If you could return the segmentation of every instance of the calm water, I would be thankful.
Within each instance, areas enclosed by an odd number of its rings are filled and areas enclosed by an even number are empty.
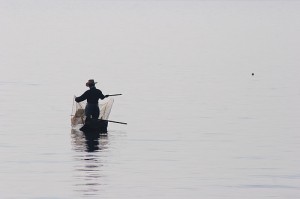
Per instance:
[[[300,161],[298,157],[300,150],[300,101],[299,36],[300,31],[299,12],[300,4],[296,1],[264,1],[260,2],[214,1],[143,1],[73,1],[54,1],[48,2],[30,1],[26,4],[20,1],[1,1],[0,23],[1,27],[0,66],[0,137],[0,198],[54,199],[75,198],[195,198],[217,199],[264,198],[300,198]],[[128,125],[110,124],[108,135],[89,140],[80,132],[70,128],[70,117],[73,97],[85,91],[85,81],[94,77],[104,94],[124,93],[116,98],[110,119],[129,123]]]

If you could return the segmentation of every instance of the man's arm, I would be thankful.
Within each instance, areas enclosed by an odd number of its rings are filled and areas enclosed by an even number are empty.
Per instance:
[[[98,95],[99,93],[99,98],[102,100],[107,97],[109,96],[107,95],[104,96],[102,92],[102,91],[99,90],[99,91]]]
[[[86,92],[84,93],[80,96],[75,98],[76,103],[77,102],[80,102],[86,100],[87,99],[86,95],[87,96]]]

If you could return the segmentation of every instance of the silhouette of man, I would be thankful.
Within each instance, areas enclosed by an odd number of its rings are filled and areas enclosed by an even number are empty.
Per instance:
[[[95,83],[93,79],[90,79],[86,84],[86,86],[90,88],[90,89],[85,92],[80,96],[75,98],[76,103],[77,102],[80,102],[86,100],[87,100],[87,104],[85,108],[85,110],[86,120],[93,119],[98,119],[100,114],[99,106],[98,105],[98,101],[99,99],[103,100],[105,98],[109,96],[110,95],[103,95],[101,91],[95,87],[96,81]]]

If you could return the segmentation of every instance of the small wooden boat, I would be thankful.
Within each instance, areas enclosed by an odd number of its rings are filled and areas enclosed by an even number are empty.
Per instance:
[[[109,120],[108,120],[112,107],[114,100],[113,98],[107,98],[109,99],[102,100],[99,104],[100,110],[100,114],[98,119],[90,119],[86,118],[84,109],[86,105],[87,104],[83,102],[77,103],[73,103],[71,118],[71,125],[73,129],[78,129],[86,134],[98,134],[102,135],[103,134],[107,134],[108,122],[116,123],[120,124],[124,124],[126,125],[127,123]],[[115,95],[119,95],[121,94],[117,94]]]
[[[109,99],[104,100],[99,103],[100,110],[100,114],[98,119],[92,119],[86,118],[84,109],[87,103],[83,102],[73,104],[71,119],[71,124],[74,129],[78,129],[83,132],[106,134],[107,132],[108,122],[108,118],[110,114],[114,100],[113,98],[109,98]]]
[[[107,134],[108,121],[106,120],[100,120],[102,119],[94,120],[91,119],[87,121],[86,120],[84,124],[79,130],[85,133],[92,133]]]

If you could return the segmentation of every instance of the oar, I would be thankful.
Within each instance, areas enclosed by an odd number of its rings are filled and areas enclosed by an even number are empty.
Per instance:
[[[101,119],[101,120],[110,122],[115,123],[127,125],[127,123],[123,122],[114,121],[110,120],[105,120]]]
[[[119,96],[123,94],[113,94],[111,95],[107,95],[110,96]]]

